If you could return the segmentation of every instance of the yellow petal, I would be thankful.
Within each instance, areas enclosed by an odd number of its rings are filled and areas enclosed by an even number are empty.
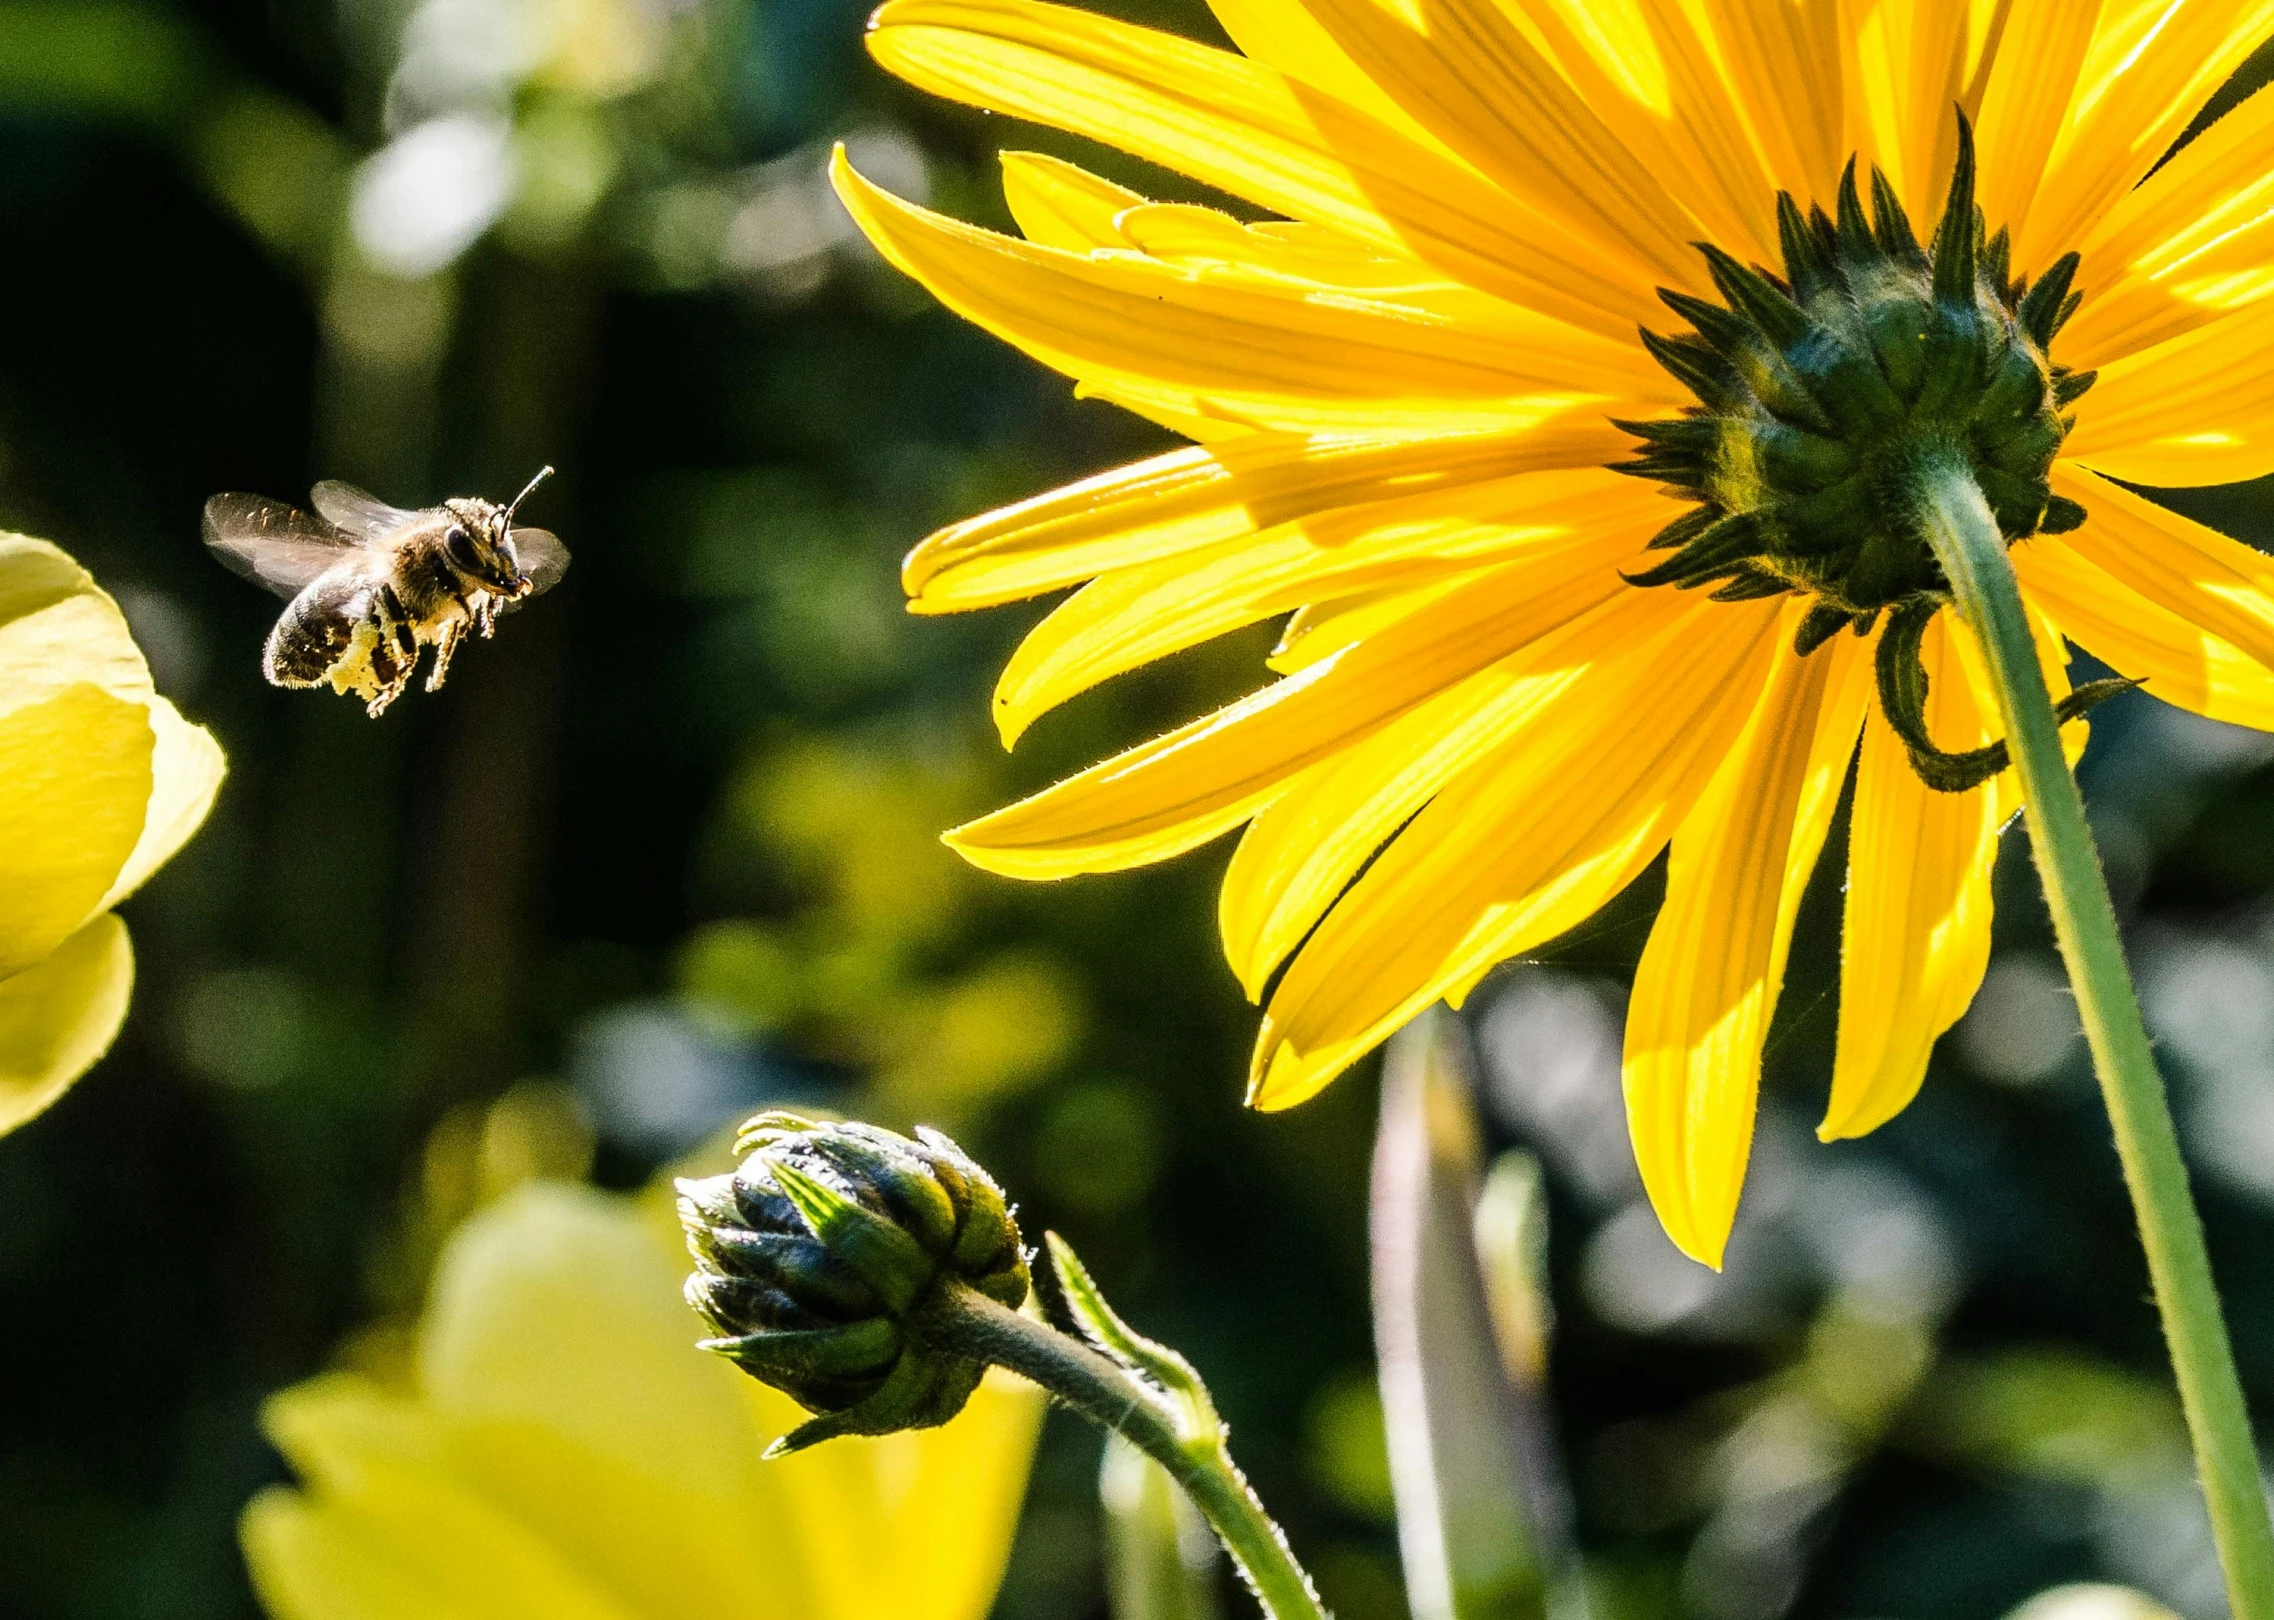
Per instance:
[[[1220,446],[1179,451],[1111,471],[943,529],[913,549],[903,567],[903,582],[916,612],[947,612],[992,605],[1055,590],[1115,569],[1157,562],[1334,508],[1514,473],[1602,465],[1631,441],[1594,413],[1572,413],[1524,430],[1464,436],[1384,439],[1257,434]]]
[[[109,1048],[124,1020],[133,979],[133,955],[125,926],[113,916],[99,915],[37,963],[0,980],[0,1135],[13,1130],[46,1109]]]
[[[1792,191],[1802,203],[1830,204],[1849,154],[1842,83],[1843,36],[1839,0],[1706,0],[1705,7],[1726,69],[1767,159],[1775,187]]]
[[[1637,321],[1659,318],[1648,290],[1623,277],[1607,282],[1517,202],[1481,177],[1353,107],[1241,57],[1069,8],[1023,0],[889,0],[872,21],[868,47],[882,66],[926,90],[1098,139],[1291,217],[1332,225],[1385,251],[1410,256],[1464,282],[1624,342]]]
[[[153,736],[149,708],[81,683],[0,716],[0,903],[0,977],[22,971],[76,933],[102,905],[141,836],[152,789]]]
[[[2208,324],[2229,311],[2274,294],[2274,165],[2265,156],[2274,145],[2274,96],[2256,95],[2223,117],[2115,204],[2083,244],[2077,283],[2086,298],[2057,342],[2062,362],[2082,368],[2097,367]]]
[[[1593,246],[1607,272],[1624,274],[1644,293],[1661,284],[1690,288],[1703,280],[1698,256],[1686,244],[1694,229],[1661,184],[1492,0],[1432,0],[1426,5],[1370,0],[1305,0],[1306,7],[1363,71],[1437,138],[1533,211],[1562,237]]]
[[[1066,600],[1031,632],[1002,672],[994,696],[994,717],[1007,747],[1041,714],[1117,674],[1302,605],[1372,590],[1418,586],[1494,563],[1539,560],[1571,547],[1590,547],[1610,566],[1644,547],[1672,510],[1662,494],[1629,478],[1595,467],[1572,472],[1540,473],[1338,509],[1096,580]]]
[[[2031,207],[2051,150],[2060,133],[2103,8],[2102,0],[2012,0],[1989,74],[1978,120],[1979,201],[1993,231],[2002,226],[2026,236]]]
[[[1196,847],[1246,820],[1302,769],[1347,747],[1432,695],[1564,626],[1615,595],[1631,592],[1609,560],[1581,549],[1535,565],[1517,564],[1494,570],[1417,616],[1167,735],[1109,759],[1056,786],[947,834],[947,841],[975,865],[1008,876],[1044,879],[1150,863]]]
[[[2118,480],[2169,487],[2244,481],[2274,472],[2274,366],[2258,363],[2274,346],[2274,302],[2263,302],[2102,367],[2097,385],[2079,402],[2077,426],[2063,445],[2062,455]]]
[[[1219,897],[1219,923],[1228,961],[1252,1000],[1363,867],[1423,805],[1498,754],[1511,735],[1579,686],[1587,664],[1612,664],[1653,642],[1685,605],[1674,593],[1627,590],[1582,620],[1422,704],[1362,741],[1305,772],[1249,826],[1226,870]]]
[[[999,1370],[989,1373],[963,1413],[942,1428],[869,1439],[838,1440],[785,1460],[787,1515],[812,1562],[816,1602],[801,1614],[815,1620],[985,1620],[999,1586],[1022,1505],[1030,1457],[1046,1403],[1036,1387]]]
[[[271,1399],[264,1416],[279,1445],[316,1483],[311,1496],[274,1490],[254,1499],[241,1526],[247,1555],[263,1605],[280,1620],[636,1620],[640,1611],[617,1601],[576,1564],[574,1550],[556,1546],[449,1471],[445,1442],[431,1416],[409,1402],[381,1395],[358,1379],[336,1376]]]
[[[168,700],[154,697],[149,700],[149,718],[154,737],[152,764],[153,787],[140,835],[131,854],[101,904],[105,910],[124,900],[174,855],[203,824],[227,770],[225,755],[209,732],[184,720]]]
[[[1664,904],[1639,963],[1626,1025],[1624,1087],[1631,1136],[1645,1188],[1672,1242],[1693,1258],[1718,1269],[1738,1204],[1752,1137],[1764,1040],[1780,994],[1792,926],[1843,787],[1870,691],[1868,658],[1853,638],[1842,637],[1805,659],[1793,655],[1789,637],[1799,615],[1788,608],[1765,690],[1745,730],[1673,839]]]
[[[1039,153],[1006,151],[1000,154],[1006,204],[1024,237],[1038,244],[1080,254],[1093,248],[1127,246],[1112,223],[1120,212],[1147,200],[1140,194],[1100,178],[1065,160]]]
[[[2155,166],[2209,98],[2274,28],[2274,4],[2267,0],[2116,0],[2106,5],[2025,228],[2015,235],[2015,264],[2046,265],[2075,244]]]
[[[1939,793],[1920,782],[1901,743],[1875,708],[1865,723],[1852,815],[1843,930],[1840,1008],[1831,1095],[1818,1135],[1827,1141],[1866,1134],[1901,1110],[1919,1090],[1935,1040],[1961,1016],[1980,984],[1988,960],[1992,903],[1990,877],[2005,812],[1996,783],[1961,793]],[[1951,612],[1936,614],[1921,649],[1929,679],[1927,718],[1937,745],[1952,752],[1979,746],[1996,735],[1950,642],[1967,633]]]
[[[43,701],[70,686],[88,683],[129,702],[147,700],[153,692],[147,668],[119,609],[65,553],[46,542],[0,532],[0,714]]]
[[[1380,631],[1454,592],[1476,576],[1470,573],[1416,587],[1369,592],[1327,603],[1308,605],[1290,617],[1265,664],[1273,673],[1293,674]]]
[[[1335,905],[1287,968],[1259,1033],[1249,1092],[1255,1106],[1276,1110],[1306,1099],[1427,1005],[1444,996],[1458,1001],[1493,965],[1575,927],[1647,867],[1706,784],[1758,698],[1779,616],[1774,604],[1682,606],[1655,640],[1616,659],[1583,668],[1564,690],[1534,708],[1494,752],[1422,809]]]
[[[1884,170],[1916,223],[1937,218],[1956,156],[1957,127],[1952,108],[1968,102],[1969,44],[1975,7],[1966,0],[1858,0],[1850,22],[1848,144]]]
[[[1375,118],[1423,147],[1436,148],[1437,142],[1360,69],[1298,0],[1209,0],[1209,9],[1240,51],[1251,59]]]
[[[2060,463],[2054,470],[2055,490],[2085,505],[2089,517],[2083,527],[2063,538],[2074,552],[2156,606],[2237,647],[2259,663],[2274,667],[2274,559],[2082,469]]]
[[[2029,597],[2043,607],[2067,634],[2120,674],[2145,682],[2150,695],[2209,718],[2274,731],[2274,672],[2229,642],[2147,599],[2055,537],[2040,537],[2013,550],[2014,563]]]
[[[1078,256],[977,229],[894,199],[854,175],[840,156],[833,171],[846,206],[885,255],[959,313],[1071,376],[1114,375],[1209,396],[1253,412],[1259,426],[1288,427],[1341,422],[1360,428],[1382,424],[1382,401],[1438,404],[1508,418],[1510,402],[1529,396],[1597,398],[1622,376],[1643,386],[1635,345],[1610,344],[1508,305],[1493,304],[1497,325],[1448,318],[1393,297],[1312,296],[1230,266],[1200,271],[1177,269],[1133,253]],[[1537,418],[1537,408],[1517,406],[1519,417]]]

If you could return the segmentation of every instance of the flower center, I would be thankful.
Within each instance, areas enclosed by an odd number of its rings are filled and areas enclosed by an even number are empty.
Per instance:
[[[1867,220],[1852,159],[1840,185],[1834,218],[1778,194],[1782,278],[1745,265],[1711,245],[1699,244],[1724,305],[1665,290],[1660,296],[1693,330],[1672,336],[1642,333],[1651,351],[1700,401],[1675,420],[1618,424],[1644,441],[1640,455],[1617,469],[1656,480],[1694,504],[1651,542],[1672,555],[1629,580],[1688,589],[1717,584],[1716,600],[1747,600],[1798,591],[1815,599],[1795,639],[1803,656],[1849,625],[1864,634],[1889,607],[1927,614],[1949,599],[1949,587],[1915,518],[1917,473],[1924,459],[1964,458],[2007,541],[2076,528],[2084,509],[2052,493],[2046,477],[2073,418],[2061,414],[2095,379],[2051,363],[2049,348],[2079,299],[2070,287],[2079,256],[2067,253],[2032,283],[2011,275],[2007,232],[1989,236],[1974,199],[1974,142],[1962,118],[1959,158],[1931,247],[1922,247],[1884,174],[1872,172],[1872,213]]]

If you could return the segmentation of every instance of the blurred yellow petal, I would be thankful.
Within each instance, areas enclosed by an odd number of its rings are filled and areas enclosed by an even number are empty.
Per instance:
[[[1573,256],[1552,230],[1479,175],[1345,103],[1287,80],[1258,63],[1165,34],[1035,0],[891,0],[872,19],[868,48],[884,67],[923,89],[1102,140],[1291,217],[1333,225],[1388,252],[1405,254],[1473,286],[1621,340],[1659,307],[1631,276],[1605,280],[1591,256]]]
[[[1665,499],[1650,487],[1597,468],[1536,474],[1339,509],[1096,580],[1066,600],[1031,632],[1002,672],[994,697],[994,718],[1007,746],[1042,713],[1110,677],[1299,606],[1375,589],[1411,587],[1498,562],[1536,562],[1576,546],[1602,552],[1607,564],[1637,550],[1668,520]]]
[[[2209,718],[2274,731],[2274,672],[2229,642],[2141,595],[2058,539],[2041,536],[2012,552],[2025,592],[2051,615],[2063,632],[2121,675],[2144,681],[2152,696]]]
[[[1621,452],[1624,437],[1592,413],[1575,413],[1515,431],[1468,436],[1394,439],[1261,434],[1207,449],[1186,449],[1120,468],[944,529],[917,546],[903,565],[903,583],[915,612],[946,612],[1005,602],[1074,584],[1111,570],[1153,563],[1336,508],[1521,472],[1595,466]]]
[[[54,545],[21,535],[0,533],[0,714],[46,700],[70,685],[91,684],[121,699],[141,702],[153,694],[148,670],[122,614],[85,571]]]
[[[2056,466],[2055,490],[2085,504],[2089,518],[2079,530],[2062,538],[2071,550],[2151,603],[2228,642],[2262,664],[2274,669],[2274,559],[2080,468]]]
[[[2215,321],[2233,309],[2274,294],[2274,135],[2274,95],[2259,94],[2227,114],[2118,202],[2081,244],[2083,259],[2076,281],[2087,297],[2059,339],[2062,360],[2082,368],[2098,367]]]
[[[1494,0],[1427,0],[1418,4],[1369,0],[1305,0],[1306,8],[1362,70],[1433,135],[1542,218],[1563,241],[1585,243],[1599,254],[1606,272],[1625,275],[1644,293],[1664,284],[1697,291],[1704,283],[1701,263],[1686,243],[1692,228],[1664,186],[1585,102]]]
[[[46,1109],[107,1050],[124,1021],[133,980],[133,955],[125,926],[113,916],[97,916],[40,961],[0,981],[0,1135],[10,1131]]]
[[[1960,794],[1929,790],[1914,773],[1902,744],[1875,708],[1865,723],[1853,806],[1844,914],[1839,1020],[1830,1100],[1818,1134],[1825,1141],[1866,1134],[1907,1106],[1922,1082],[1933,1044],[1968,1007],[1987,967],[1992,909],[1990,878],[2000,829],[2007,817],[1996,782]],[[1936,614],[1921,649],[1929,681],[1927,720],[1937,746],[1955,752],[1979,746],[1998,735],[1949,643],[1964,632],[1951,612]]]
[[[101,905],[137,845],[152,789],[153,735],[147,706],[122,700],[93,685],[79,684],[0,716],[0,905],[0,976],[12,975],[36,962],[81,928]]]
[[[2062,446],[2062,457],[2113,478],[2159,486],[2190,486],[2250,480],[2274,471],[2274,366],[2254,362],[2274,349],[2274,301],[2252,306],[2103,367],[2096,385],[2080,403],[2076,427]]]
[[[1235,826],[1272,798],[1293,774],[1351,744],[1437,692],[1518,650],[1627,590],[1617,571],[1618,556],[1583,547],[1536,564],[1504,565],[1440,601],[1425,622],[1407,621],[1169,734],[1103,762],[1050,789],[950,832],[948,842],[974,864],[1003,875],[1039,879],[1139,865],[1198,846]]]
[[[2157,164],[2209,97],[2274,30],[2274,0],[2110,0],[2101,9],[2099,24],[2024,229],[2016,231],[2015,263],[2041,267],[2076,245]]]
[[[265,1417],[279,1445],[312,1481],[312,1495],[266,1492],[248,1508],[243,1529],[250,1566],[265,1606],[280,1620],[636,1620],[637,1612],[620,1604],[576,1567],[572,1553],[549,1542],[449,1471],[443,1439],[430,1416],[411,1403],[383,1395],[358,1380],[334,1375],[272,1401]]]
[[[1275,989],[1256,1046],[1250,1093],[1254,1105],[1273,1110],[1302,1102],[1432,1001],[1463,996],[1494,964],[1574,927],[1647,868],[1700,793],[1757,700],[1779,617],[1773,604],[1691,604],[1678,597],[1655,638],[1579,670],[1472,770],[1421,810],[1327,914]]]
[[[1637,969],[1625,1040],[1624,1087],[1630,1131],[1645,1188],[1671,1240],[1689,1256],[1718,1269],[1737,1207],[1753,1131],[1762,1049],[1781,989],[1792,925],[1840,796],[1870,693],[1868,654],[1846,635],[1806,659],[1795,656],[1783,634],[1760,702],[1705,793],[1673,836],[1665,901]],[[1782,631],[1796,628],[1799,614],[1789,611]]]

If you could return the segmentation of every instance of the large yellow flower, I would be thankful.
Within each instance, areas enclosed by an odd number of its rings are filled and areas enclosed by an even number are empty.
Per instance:
[[[464,1226],[447,1249],[418,1339],[414,1387],[395,1388],[349,1372],[324,1376],[272,1399],[267,1425],[307,1485],[267,1491],[248,1508],[243,1535],[261,1599],[277,1620],[839,1620],[984,1620],[1004,1568],[1043,1403],[1033,1386],[993,1373],[958,1419],[939,1429],[830,1443],[776,1462],[763,1459],[766,1444],[807,1416],[788,1399],[695,1347],[703,1328],[681,1298],[686,1248],[668,1204],[537,1182],[523,1187]]]
[[[1958,792],[1925,785],[1873,663],[1901,615],[1890,589],[1817,588],[1803,523],[1776,557],[1646,551],[1697,540],[1716,481],[1806,480],[1808,453],[1732,468],[1681,438],[1725,383],[1756,426],[1812,422],[1783,357],[1747,345],[1816,300],[1835,257],[1851,316],[1882,271],[2017,354],[2037,425],[1976,461],[2019,568],[2057,697],[2066,635],[2167,701],[2222,719],[2274,727],[2274,563],[2128,489],[2244,480],[2274,468],[2274,93],[2255,96],[2158,166],[2209,96],[2274,26],[2270,0],[1211,0],[1238,54],[1039,0],[888,0],[868,39],[881,64],[925,89],[1113,144],[1278,216],[1154,202],[1052,157],[1003,155],[1016,241],[914,208],[838,166],[841,195],[881,250],[953,308],[1079,383],[1198,442],[940,532],[906,563],[916,612],[952,612],[1081,585],[1034,630],[1001,677],[994,712],[1007,742],[1050,707],[1114,674],[1238,627],[1291,612],[1262,690],[949,836],[978,865],[1026,879],[1111,870],[1166,858],[1245,825],[1221,892],[1223,944],[1249,995],[1266,1002],[1250,1094],[1265,1109],[1303,1100],[1423,1007],[1581,922],[1672,846],[1666,903],[1641,964],[1628,1024],[1626,1093],[1642,1176],[1674,1241],[1717,1264],[1744,1176],[1759,1068],[1795,909],[1857,755],[1837,1051],[1824,1137],[1862,1134],[1903,1108],[1985,970],[1993,848],[2018,802],[2010,771]],[[1938,611],[1888,652],[1929,752],[1988,746],[1994,708],[1970,633]],[[1939,218],[1970,119],[1984,229],[1936,231],[1933,275],[1908,233]]]
[[[16,534],[0,534],[0,1134],[43,1111],[108,1048],[123,1021],[134,974],[127,929],[110,911],[180,848],[208,812],[226,767],[218,744],[155,693],[149,671],[117,606],[71,558],[53,545]]]

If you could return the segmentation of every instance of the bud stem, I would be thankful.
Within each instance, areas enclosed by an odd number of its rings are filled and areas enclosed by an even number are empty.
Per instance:
[[[1103,1428],[1123,1436],[1162,1464],[1205,1516],[1272,1620],[1330,1620],[1309,1578],[1229,1454],[1221,1423],[1188,1434],[1176,1418],[1171,1402],[1139,1383],[1131,1373],[1072,1337],[1013,1311],[956,1280],[945,1279],[911,1319],[910,1326],[941,1348],[1007,1368],[1033,1382]]]
[[[2242,1392],[2171,1115],[2124,957],[2116,918],[2076,783],[2068,768],[2007,545],[1961,455],[1923,464],[1916,489],[1918,518],[1953,590],[1959,611],[1983,647],[2023,794],[2035,859],[2092,1054],[2138,1223],[2235,1620],[2274,1620],[2274,1534]]]

